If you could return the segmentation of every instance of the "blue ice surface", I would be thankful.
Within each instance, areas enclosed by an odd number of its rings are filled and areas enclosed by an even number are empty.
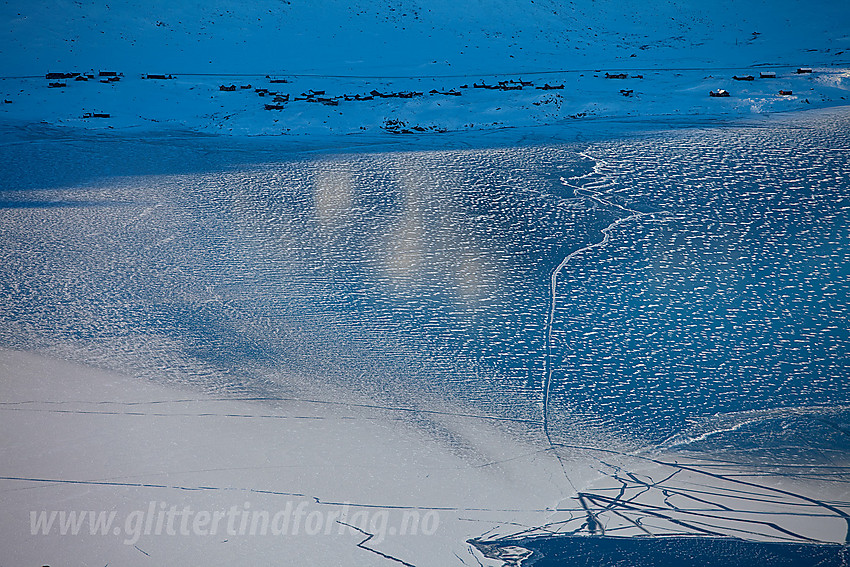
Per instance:
[[[67,341],[86,357],[144,376],[268,394],[287,390],[286,374],[314,377],[402,404],[438,405],[445,395],[499,416],[540,421],[546,416],[556,437],[581,421],[656,442],[677,435],[699,419],[742,412],[818,407],[839,408],[830,423],[810,419],[800,427],[816,427],[846,448],[848,388],[848,208],[850,204],[850,113],[837,110],[763,124],[695,129],[577,143],[505,145],[495,147],[287,153],[270,144],[188,136],[143,138],[27,132],[0,147],[4,164],[0,187],[0,345],[49,350]],[[776,424],[762,428],[762,441],[780,433]]]

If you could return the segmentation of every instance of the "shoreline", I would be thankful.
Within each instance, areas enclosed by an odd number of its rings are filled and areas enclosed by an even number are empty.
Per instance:
[[[371,548],[422,565],[442,565],[468,549],[465,541],[501,521],[543,522],[562,495],[553,460],[539,461],[538,449],[485,422],[450,416],[429,416],[475,447],[467,455],[391,412],[351,405],[327,406],[294,401],[268,403],[216,397],[196,391],[160,385],[24,351],[0,350],[1,398],[0,419],[7,434],[0,449],[7,455],[0,485],[7,497],[0,517],[7,559],[18,563],[109,562],[144,565],[147,560],[228,565],[245,556],[273,562],[287,556],[357,565],[381,565],[382,557],[359,547],[365,532],[374,533]],[[91,534],[85,521],[78,535],[60,534],[61,518],[44,534],[51,512],[65,514],[85,512],[115,514],[115,528]],[[250,528],[254,512],[290,518],[290,523]],[[194,531],[192,522],[202,512],[223,514],[215,531],[209,521]],[[191,510],[188,532],[180,529],[181,510]],[[153,527],[137,530],[140,516]],[[529,458],[535,462],[533,473],[527,469]],[[240,530],[241,517],[251,520]]]
[[[223,147],[231,147],[247,151],[288,151],[288,159],[302,155],[338,155],[394,151],[476,150],[518,146],[562,145],[657,135],[672,132],[717,128],[778,127],[792,127],[797,117],[850,112],[850,101],[846,104],[816,108],[797,109],[761,114],[734,116],[686,116],[676,115],[654,116],[603,116],[590,118],[581,122],[569,121],[553,124],[510,126],[483,130],[420,134],[401,136],[384,132],[368,133],[275,135],[269,134],[233,134],[211,133],[176,127],[148,129],[129,127],[121,129],[93,129],[71,124],[27,121],[0,117],[0,130],[4,130],[6,142],[0,146],[37,141],[63,140],[79,137],[105,141],[130,141],[144,138],[152,142],[182,141],[221,142]]]
[[[116,82],[99,81],[93,71],[83,83],[76,79],[0,78],[0,120],[7,123],[42,124],[91,132],[138,132],[142,134],[183,132],[239,138],[267,137],[296,140],[367,136],[406,143],[434,136],[487,136],[503,130],[566,129],[575,133],[603,129],[610,123],[636,124],[643,121],[664,126],[746,120],[804,110],[833,108],[850,104],[850,70],[844,67],[815,67],[810,74],[788,66],[750,66],[716,76],[708,69],[647,71],[643,74],[574,71],[530,74],[464,75],[453,77],[372,78],[294,75],[221,75],[163,75],[161,80],[116,71]],[[709,97],[709,90],[726,89],[732,96],[721,99]],[[776,78],[753,78],[760,69],[772,69]],[[749,81],[732,79],[748,72]]]

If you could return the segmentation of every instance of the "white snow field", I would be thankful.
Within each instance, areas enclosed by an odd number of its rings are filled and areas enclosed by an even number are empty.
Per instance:
[[[779,112],[846,104],[850,82],[850,12],[844,3],[831,0],[732,1],[719,4],[692,0],[643,2],[523,0],[456,2],[440,0],[386,2],[379,0],[305,2],[276,0],[191,2],[61,1],[46,3],[4,1],[0,18],[0,118],[92,128],[181,129],[249,135],[343,134],[386,132],[430,135],[447,130],[478,130],[592,120],[601,117],[651,117],[659,121]],[[45,79],[49,72],[90,74],[91,80]],[[117,82],[102,82],[101,71],[123,74]],[[716,88],[729,91],[729,98],[708,97]],[[503,89],[474,88],[474,84],[498,87],[501,81]],[[812,74],[797,74],[800,68],[812,68]],[[142,79],[150,74],[172,79]],[[753,81],[733,80],[752,75]]]
[[[4,466],[0,486],[4,500],[0,513],[2,565],[179,565],[390,565],[385,557],[357,547],[367,536],[337,522],[344,521],[376,536],[365,546],[419,565],[452,565],[475,560],[464,540],[503,525],[506,517],[521,526],[544,524],[557,504],[570,495],[557,464],[538,443],[522,441],[490,420],[448,414],[427,416],[463,442],[453,449],[421,429],[402,412],[362,405],[333,404],[304,401],[242,401],[157,386],[128,377],[26,353],[2,350],[0,358]],[[69,512],[114,515],[114,519],[103,531],[85,517],[77,527],[63,526]],[[212,514],[226,514],[233,506],[238,515],[212,524]],[[576,482],[589,480],[593,472],[587,466]],[[179,515],[170,520],[165,516],[172,507],[187,518]],[[64,514],[47,526],[51,512]]]

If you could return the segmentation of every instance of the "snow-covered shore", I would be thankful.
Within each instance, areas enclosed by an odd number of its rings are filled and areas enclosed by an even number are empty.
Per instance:
[[[181,564],[230,565],[243,563],[331,565],[503,565],[503,561],[483,558],[466,540],[482,537],[486,540],[517,533],[550,534],[577,528],[585,516],[575,498],[576,490],[591,499],[614,493],[631,480],[617,475],[626,469],[634,482],[661,482],[667,493],[638,484],[628,487],[631,504],[671,513],[672,521],[691,521],[690,511],[678,520],[669,498],[698,489],[702,499],[715,497],[718,514],[711,521],[721,529],[753,528],[752,514],[821,541],[842,542],[848,524],[827,508],[800,514],[799,506],[846,497],[840,484],[801,478],[770,478],[749,469],[701,469],[697,461],[618,452],[613,444],[563,447],[560,463],[541,434],[511,432],[511,423],[453,412],[425,413],[351,402],[303,399],[242,399],[165,386],[29,352],[0,349],[0,419],[4,468],[0,483],[4,504],[0,513],[3,559],[10,564]],[[750,540],[781,541],[788,533],[774,533],[767,524],[747,533]],[[605,519],[606,529],[620,534],[635,527],[614,516]],[[749,492],[748,512],[739,512],[741,487]],[[644,525],[660,530],[663,513]],[[599,468],[614,467],[610,478]]]
[[[0,118],[11,120],[97,130],[112,129],[139,131],[182,129],[211,134],[309,136],[365,134],[389,134],[437,136],[444,133],[555,125],[570,127],[603,119],[647,119],[669,124],[682,119],[694,120],[729,119],[849,104],[850,100],[850,70],[843,68],[817,68],[810,74],[799,74],[796,67],[767,67],[759,69],[609,71],[627,78],[610,79],[603,70],[497,76],[383,78],[262,76],[175,76],[171,79],[150,79],[129,75],[111,83],[93,73],[90,80],[30,78],[2,79],[5,103],[0,108]],[[709,97],[709,90],[724,89],[732,94],[727,98]],[[776,74],[776,78],[759,78],[765,68]],[[733,76],[753,76],[754,81],[736,81]]]
[[[542,441],[521,441],[493,420],[458,415],[414,414],[394,409],[303,400],[240,400],[171,388],[22,351],[1,350],[0,355],[0,420],[4,432],[3,508],[1,513],[3,559],[11,564],[62,564],[70,558],[81,564],[239,564],[249,557],[253,563],[286,564],[299,557],[311,565],[386,565],[385,557],[357,546],[367,536],[338,522],[346,522],[376,536],[365,546],[421,566],[459,564],[456,555],[473,560],[465,540],[495,529],[511,533],[517,526],[543,524],[572,490]],[[67,514],[115,514],[105,533],[92,533],[88,518],[82,521],[78,534],[60,533]],[[573,462],[573,482],[583,484],[596,475],[585,462]],[[223,513],[217,525],[203,516]],[[432,421],[429,433],[416,419]],[[44,523],[56,512],[52,526]]]

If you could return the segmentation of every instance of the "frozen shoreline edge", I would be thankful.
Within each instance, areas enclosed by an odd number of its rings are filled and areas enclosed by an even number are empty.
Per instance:
[[[77,139],[125,141],[134,139],[218,142],[225,146],[232,145],[247,150],[283,150],[292,155],[309,154],[324,155],[403,151],[423,151],[496,148],[524,145],[538,146],[545,145],[583,144],[614,139],[659,135],[668,132],[720,128],[775,127],[794,127],[793,123],[808,117],[850,112],[850,104],[741,116],[650,116],[596,117],[579,123],[570,121],[536,126],[513,126],[489,129],[398,136],[386,133],[319,134],[280,135],[258,134],[217,134],[176,127],[95,129],[43,121],[36,122],[0,117],[0,131],[4,131],[6,139],[0,146],[38,140],[43,141]]]

